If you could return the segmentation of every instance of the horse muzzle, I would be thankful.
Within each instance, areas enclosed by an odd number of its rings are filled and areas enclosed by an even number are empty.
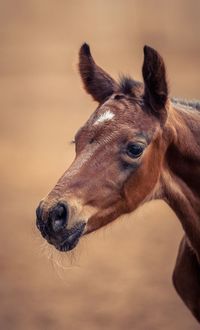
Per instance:
[[[46,239],[48,243],[54,245],[57,250],[62,251],[68,251],[73,249],[77,244],[84,231],[86,223],[84,221],[80,221],[76,222],[74,226],[70,228],[67,228],[68,224],[69,216],[69,209],[66,203],[59,202],[48,210],[44,209],[43,203],[40,203],[36,211],[36,225],[40,232],[42,236]]]

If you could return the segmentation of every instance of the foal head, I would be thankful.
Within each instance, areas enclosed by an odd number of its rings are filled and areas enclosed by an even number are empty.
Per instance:
[[[92,56],[88,45],[84,44],[80,50],[79,70],[86,90],[98,103],[97,108],[88,120],[78,131],[75,137],[76,156],[71,166],[61,177],[54,188],[40,204],[37,210],[37,225],[45,239],[61,251],[71,250],[77,243],[81,235],[94,231],[123,214],[133,211],[152,194],[159,178],[165,147],[165,141],[162,136],[167,116],[167,109],[169,104],[165,68],[162,58],[155,50],[147,46],[144,47],[144,61],[142,70],[144,83],[141,83],[125,77],[118,83],[96,64]]]

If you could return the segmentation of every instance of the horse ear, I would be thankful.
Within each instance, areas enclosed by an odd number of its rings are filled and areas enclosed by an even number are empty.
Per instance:
[[[102,69],[97,65],[96,64],[91,54],[90,49],[88,44],[84,43],[81,47],[80,49],[79,56],[79,71],[86,90],[89,94],[91,94],[94,99],[100,103],[104,101],[108,97],[113,94],[113,92],[117,90],[118,86],[116,82]]]
[[[145,101],[151,109],[154,114],[161,119],[161,117],[165,119],[167,114],[165,106],[167,102],[168,96],[168,87],[166,77],[166,71],[164,62],[162,58],[157,51],[152,48],[148,46],[144,46],[144,61],[142,70],[144,82],[144,99]]]

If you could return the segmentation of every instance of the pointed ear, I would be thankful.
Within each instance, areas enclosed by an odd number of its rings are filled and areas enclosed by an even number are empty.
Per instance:
[[[145,102],[150,106],[151,110],[157,117],[162,118],[166,118],[167,112],[165,106],[167,102],[168,96],[168,87],[166,77],[166,71],[163,59],[158,53],[159,52],[148,46],[144,46],[144,61],[142,70],[144,82],[144,96]]]
[[[85,43],[81,46],[79,54],[79,71],[85,88],[88,93],[92,95],[93,98],[100,103],[106,100],[106,98],[113,94],[118,88],[118,86],[116,82],[102,69],[98,66],[97,66],[92,57],[89,46]]]

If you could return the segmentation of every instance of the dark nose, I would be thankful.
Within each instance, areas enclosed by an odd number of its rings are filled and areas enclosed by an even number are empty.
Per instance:
[[[40,202],[40,203],[36,210],[36,225],[37,227],[40,231],[43,237],[47,237],[46,236],[45,224],[42,219],[43,213],[42,202]]]
[[[49,218],[50,224],[54,232],[57,232],[61,230],[67,225],[68,215],[68,210],[66,205],[62,203],[60,203],[55,206],[50,215],[50,220]]]
[[[42,207],[42,203],[41,201],[36,210],[36,217],[38,221],[39,219],[39,222],[42,218],[42,210],[43,212]]]

